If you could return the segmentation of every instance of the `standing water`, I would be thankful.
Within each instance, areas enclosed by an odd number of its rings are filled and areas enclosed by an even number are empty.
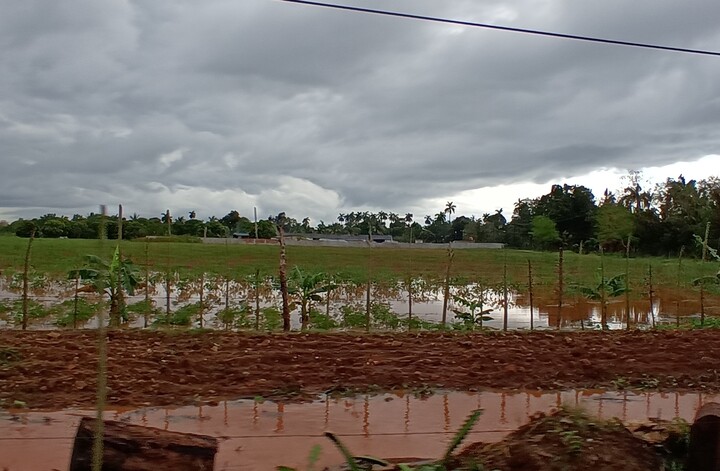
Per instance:
[[[472,410],[481,408],[484,412],[465,442],[494,442],[528,422],[530,416],[538,412],[547,412],[562,405],[579,406],[598,418],[617,417],[626,422],[651,418],[672,419],[676,417],[692,420],[697,409],[706,402],[720,400],[719,396],[705,394],[604,392],[594,391],[567,391],[552,393],[530,392],[503,393],[497,392],[440,392],[424,398],[402,393],[344,398],[326,398],[310,403],[287,403],[245,400],[221,402],[216,405],[107,411],[106,419],[176,431],[209,435],[221,439],[215,463],[215,470],[267,470],[283,465],[304,469],[311,449],[316,445],[323,447],[319,464],[328,465],[342,463],[342,458],[330,442],[322,437],[323,431],[332,431],[340,436],[354,454],[391,458],[436,458],[441,456],[448,442]],[[74,435],[80,418],[94,412],[75,410],[23,412],[19,410],[0,411],[0,469],[11,471],[45,471],[53,469],[66,469],[69,463]]]

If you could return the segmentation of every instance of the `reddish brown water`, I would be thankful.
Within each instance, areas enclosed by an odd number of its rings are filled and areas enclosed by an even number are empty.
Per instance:
[[[106,418],[171,430],[223,437],[216,460],[215,470],[267,470],[281,464],[305,469],[310,449],[317,444],[322,446],[321,464],[341,463],[340,454],[321,436],[323,431],[330,430],[340,435],[354,454],[387,457],[439,457],[447,442],[472,409],[483,408],[484,412],[468,441],[495,441],[527,422],[530,415],[565,404],[581,406],[590,413],[603,418],[618,417],[624,421],[641,420],[651,417],[670,419],[678,416],[691,421],[700,404],[720,399],[718,395],[667,393],[604,393],[593,391],[572,391],[560,393],[472,393],[456,392],[438,393],[426,398],[395,394],[326,400],[302,404],[245,401],[225,402],[212,406],[113,411]],[[65,470],[68,466],[75,429],[81,416],[93,413],[73,410],[25,413],[16,410],[0,414],[0,469],[30,471]]]

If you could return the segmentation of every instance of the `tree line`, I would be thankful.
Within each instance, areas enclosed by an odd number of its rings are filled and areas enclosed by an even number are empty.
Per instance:
[[[429,242],[442,243],[457,241],[504,243],[507,247],[526,249],[554,249],[560,247],[581,251],[626,251],[629,244],[635,253],[671,256],[680,252],[697,253],[696,235],[704,235],[709,224],[709,246],[720,246],[720,179],[713,177],[701,180],[686,180],[682,175],[652,186],[644,182],[640,172],[632,171],[625,179],[626,186],[619,192],[606,191],[598,199],[587,186],[580,185],[554,184],[548,193],[537,198],[520,199],[516,203],[510,221],[505,217],[502,209],[478,217],[461,215],[455,216],[456,204],[449,202],[435,214],[418,217],[410,213],[402,214],[390,212],[352,212],[339,214],[336,221],[313,224],[308,217],[298,220],[287,216],[283,223],[286,234],[389,235],[399,242]],[[147,219],[136,214],[122,218],[123,239],[158,236],[229,237],[236,233],[244,233],[251,237],[272,238],[277,236],[277,222],[271,217],[255,222],[233,210],[221,218],[211,216],[207,220],[197,219],[195,211],[174,218],[169,212]],[[0,227],[0,231],[27,238],[34,230],[37,237],[97,238],[101,234],[109,238],[118,238],[118,216],[92,213],[85,216],[77,214],[71,217],[48,214],[30,220],[20,219]]]

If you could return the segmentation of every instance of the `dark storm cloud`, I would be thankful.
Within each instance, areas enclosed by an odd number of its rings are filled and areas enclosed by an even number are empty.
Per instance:
[[[720,58],[616,47],[320,9],[268,0],[76,2],[11,2],[4,6],[0,22],[0,207],[9,215],[36,215],[38,211],[87,212],[99,202],[123,202],[133,212],[154,214],[170,206],[180,211],[199,208],[205,216],[260,206],[261,216],[281,211],[331,220],[342,209],[366,207],[399,211],[476,188],[523,182],[545,182],[605,168],[637,168],[661,165],[720,152]],[[668,0],[564,2],[549,0],[506,2],[388,0],[381,7],[421,14],[685,47],[714,49],[720,42],[720,4],[702,1],[678,2]],[[378,8],[377,3],[358,0],[352,4]]]

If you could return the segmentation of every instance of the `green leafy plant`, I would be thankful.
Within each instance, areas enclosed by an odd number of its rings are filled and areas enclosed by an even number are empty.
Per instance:
[[[337,286],[328,275],[322,272],[313,273],[304,271],[296,265],[291,272],[288,281],[288,294],[293,297],[300,305],[301,312],[300,313],[302,328],[307,328],[309,320],[309,313],[312,302],[318,302],[322,301],[322,294],[337,288]]]
[[[61,327],[71,327],[76,323],[82,325],[92,318],[96,314],[99,309],[104,308],[103,303],[94,303],[80,297],[77,302],[73,299],[66,300],[50,309],[51,313],[56,316],[55,324]]]
[[[118,246],[116,247],[113,258],[108,262],[95,255],[85,255],[85,267],[79,269],[69,270],[68,279],[80,279],[88,283],[98,293],[107,295],[110,300],[110,309],[109,314],[110,324],[116,326],[120,324],[123,308],[122,304],[123,292],[133,295],[135,288],[140,282],[138,268],[128,259],[121,259]]]
[[[486,291],[483,287],[476,285],[472,287],[466,288],[459,293],[453,296],[453,300],[463,309],[452,309],[456,317],[461,323],[456,327],[474,330],[476,325],[483,329],[483,322],[494,319],[488,315],[494,309],[486,309],[485,306],[488,301]]]

